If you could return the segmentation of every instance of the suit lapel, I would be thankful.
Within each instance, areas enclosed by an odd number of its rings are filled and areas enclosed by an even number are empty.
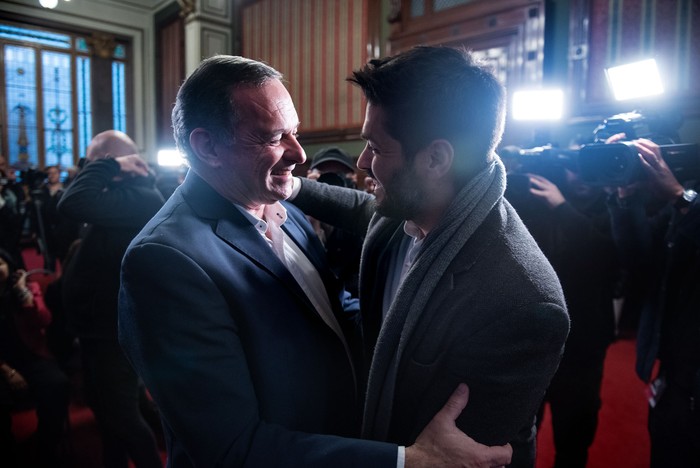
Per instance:
[[[274,276],[306,304],[309,310],[315,310],[309,299],[288,270],[270,248],[266,241],[244,215],[230,202],[220,195],[197,175],[191,170],[182,185],[182,191],[184,199],[197,215],[205,219],[209,219],[215,234],[260,267]],[[289,235],[292,237],[299,236],[301,231],[297,229],[295,233]]]

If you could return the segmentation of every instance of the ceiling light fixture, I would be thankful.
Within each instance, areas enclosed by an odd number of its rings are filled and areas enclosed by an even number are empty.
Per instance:
[[[39,0],[40,5],[45,8],[52,9],[56,8],[59,2],[59,0]],[[63,0],[67,2],[71,0]]]

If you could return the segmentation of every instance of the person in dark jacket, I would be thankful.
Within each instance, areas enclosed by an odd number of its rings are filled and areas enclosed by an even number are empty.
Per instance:
[[[362,89],[368,102],[362,132],[366,145],[356,164],[377,181],[374,195],[297,178],[290,199],[308,215],[365,237],[360,266],[359,294],[365,347],[367,387],[363,415],[363,437],[403,444],[411,443],[458,381],[468,384],[471,392],[469,405],[456,422],[458,428],[482,444],[512,444],[512,467],[533,467],[535,462],[534,425],[536,412],[559,363],[570,325],[564,298],[557,275],[509,203],[504,198],[506,170],[494,150],[502,135],[505,107],[505,90],[493,75],[464,50],[445,47],[417,47],[388,58],[372,60],[349,78]]]
[[[650,382],[649,415],[648,426],[651,445],[651,467],[700,467],[700,203],[697,193],[700,188],[699,181],[688,180],[681,184],[664,160],[659,146],[646,138],[633,141],[639,153],[639,161],[646,177],[646,190],[624,187],[611,199],[609,205],[614,235],[626,267],[640,269],[647,274],[647,301],[642,311],[637,339],[637,375],[646,382]],[[662,208],[648,218],[648,195],[663,203]],[[613,142],[625,137],[616,134],[608,141]],[[658,373],[651,374],[658,363]]]
[[[117,301],[121,260],[130,241],[163,204],[163,198],[155,187],[155,177],[149,170],[147,163],[139,156],[136,144],[124,133],[112,130],[96,135],[87,149],[87,164],[64,194],[58,206],[59,213],[71,219],[88,224],[80,248],[64,273],[62,294],[70,325],[79,339],[82,356],[86,397],[97,419],[103,439],[103,462],[105,466],[126,468],[130,458],[137,468],[162,466],[153,433],[139,411],[139,403],[143,393],[143,387],[124,355],[117,341]]]
[[[605,202],[607,194],[603,190],[582,183],[574,167],[556,166],[536,173],[515,173],[508,176],[508,187],[505,196],[511,202],[553,267],[561,282],[571,320],[571,329],[560,365],[546,393],[545,402],[550,405],[555,448],[555,467],[585,467],[589,448],[595,437],[601,403],[600,394],[606,350],[614,337],[613,297],[615,289],[617,267],[614,242],[610,230],[610,221]],[[539,411],[538,426],[542,419],[544,403]]]

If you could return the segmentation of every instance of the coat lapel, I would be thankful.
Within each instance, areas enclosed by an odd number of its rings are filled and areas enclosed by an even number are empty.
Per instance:
[[[215,234],[260,267],[274,276],[306,304],[309,310],[315,310],[309,299],[288,270],[276,256],[256,229],[244,215],[232,203],[221,196],[197,175],[193,171],[189,171],[182,185],[182,193],[185,200],[199,217],[210,220]],[[298,228],[289,232],[291,237],[303,235]]]

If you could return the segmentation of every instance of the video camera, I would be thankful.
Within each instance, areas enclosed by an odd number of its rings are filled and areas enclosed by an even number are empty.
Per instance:
[[[644,179],[644,174],[637,149],[632,141],[638,138],[646,138],[658,144],[665,162],[680,182],[700,178],[700,157],[697,144],[675,144],[675,134],[682,121],[658,117],[648,118],[637,111],[615,115],[607,119],[594,130],[595,142],[581,148],[578,158],[578,166],[581,179],[592,185],[622,186]],[[625,139],[611,144],[604,144],[609,137],[620,133],[625,133]]]
[[[528,149],[509,147],[503,148],[500,153],[505,157],[516,159],[518,173],[535,173],[558,183],[558,174],[564,169],[570,169],[578,173],[582,181],[590,185],[603,186],[624,186],[636,181],[643,180],[644,174],[639,158],[639,154],[633,140],[643,137],[653,141],[659,145],[663,158],[677,179],[681,182],[696,179],[700,180],[700,152],[697,144],[675,144],[675,131],[681,122],[672,122],[668,119],[648,118],[637,112],[613,115],[607,119],[594,130],[594,142],[583,146],[578,150],[561,149],[550,145]],[[604,143],[609,137],[620,133],[625,133],[625,139],[611,144]]]

